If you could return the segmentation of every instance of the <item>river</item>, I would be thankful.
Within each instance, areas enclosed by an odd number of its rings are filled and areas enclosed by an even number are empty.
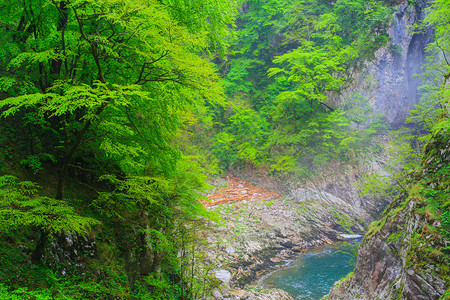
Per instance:
[[[334,283],[345,276],[355,268],[350,262],[355,259],[353,255],[336,251],[340,249],[344,250],[348,248],[327,247],[327,248],[309,252],[289,262],[287,267],[273,272],[265,276],[259,280],[259,284],[266,287],[283,289],[297,300],[318,300],[328,293]]]

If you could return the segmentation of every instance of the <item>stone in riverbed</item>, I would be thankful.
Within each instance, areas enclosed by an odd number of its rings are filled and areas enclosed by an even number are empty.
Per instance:
[[[287,236],[286,230],[283,228],[275,228],[275,230],[274,230],[277,237],[286,238]]]
[[[255,241],[249,241],[248,243],[247,241],[247,245],[246,249],[247,253],[251,253],[250,254],[262,249],[262,248],[261,244]]]
[[[213,290],[212,294],[214,298],[214,299],[219,300],[220,300],[224,299],[223,295],[216,289],[214,290]]]
[[[243,290],[237,290],[232,293],[232,294],[238,297],[238,299],[244,299],[248,298],[249,295],[247,291]]]
[[[276,258],[271,258],[270,260],[275,263],[278,263],[282,261],[283,260],[278,257],[274,257]]]
[[[268,231],[266,234],[267,237],[271,239],[275,239],[276,237],[276,236],[275,232],[272,231]]]
[[[294,245],[292,241],[293,240],[288,239],[290,238],[286,238],[281,241],[280,242],[281,246],[285,247],[286,248],[292,248]]]
[[[229,254],[234,254],[235,253],[235,249],[232,247],[230,246],[226,248],[226,252]]]
[[[215,275],[217,279],[225,283],[228,283],[232,277],[230,272],[226,270],[219,270],[215,272]]]

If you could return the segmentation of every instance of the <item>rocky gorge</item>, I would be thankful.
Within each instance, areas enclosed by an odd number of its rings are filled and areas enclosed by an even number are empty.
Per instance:
[[[142,1],[114,0],[81,2],[24,0],[1,3],[0,39],[5,46],[0,48],[0,264],[0,298],[14,300],[55,299],[256,300],[385,299],[450,300],[450,201],[448,80],[450,68],[444,49],[430,48],[441,42],[450,53],[449,21],[441,40],[438,23],[426,21],[440,2],[448,6],[445,14],[433,16],[440,21],[450,14],[449,0],[312,0]],[[430,105],[434,118],[425,134],[417,113],[414,124],[404,123],[419,100],[436,100],[422,96],[423,66],[438,68],[428,58],[445,63],[444,83],[428,85],[443,99]],[[429,141],[420,167],[418,151]],[[377,193],[377,179],[385,189]],[[424,20],[429,27],[417,25]],[[401,134],[390,131],[402,128]]]
[[[209,208],[221,215],[222,222],[210,224],[210,230],[202,232],[207,244],[201,251],[207,253],[201,262],[207,266],[213,266],[216,277],[223,283],[213,293],[216,299],[246,299],[249,294],[249,289],[255,288],[251,284],[269,271],[283,266],[287,260],[315,247],[331,245],[338,241],[346,240],[339,235],[344,232],[362,232],[367,224],[364,214],[361,214],[350,205],[340,199],[328,194],[310,190],[298,191],[294,194],[268,199],[250,199],[228,204],[220,204]],[[252,186],[243,180],[239,192],[246,192]],[[284,299],[282,298],[263,298],[264,292],[257,299]],[[245,290],[245,296],[238,296]]]
[[[280,182],[265,175],[265,171],[249,166],[236,170],[236,174],[258,185],[284,193],[283,197],[261,200],[251,200],[216,206],[209,209],[219,212],[224,221],[220,224],[212,224],[213,230],[205,236],[208,245],[206,264],[212,265],[225,275],[220,280],[224,283],[213,292],[215,299],[285,299],[286,295],[277,290],[275,298],[265,298],[264,293],[254,295],[250,284],[269,270],[282,266],[286,260],[314,247],[332,244],[343,240],[341,233],[361,233],[369,228],[360,249],[355,272],[350,274],[348,278],[335,284],[327,299],[437,299],[445,293],[449,286],[446,262],[429,260],[429,255],[420,256],[420,249],[429,244],[443,252],[447,251],[449,242],[445,237],[426,228],[442,228],[428,215],[423,213],[423,205],[410,195],[405,194],[391,203],[380,221],[369,226],[370,222],[379,217],[391,199],[378,200],[360,197],[354,184],[363,174],[383,170],[385,157],[370,154],[363,164],[358,157],[352,162],[325,167],[320,176],[301,184],[291,181]],[[426,48],[432,34],[431,28],[415,33],[413,26],[423,19],[430,1],[399,1],[389,33],[391,43],[375,52],[375,60],[367,62],[363,71],[354,71],[352,83],[338,95],[331,95],[331,100],[337,105],[345,104],[346,100],[359,95],[367,98],[375,114],[383,114],[391,127],[396,128],[403,124],[409,111],[418,103],[420,79],[416,74],[421,72],[426,59]],[[449,146],[441,146],[440,152],[445,154]],[[440,160],[448,165],[448,158],[442,156]],[[385,142],[385,136],[379,140]]]
[[[443,132],[431,140],[426,149],[421,169],[411,173],[409,181],[410,189],[404,192],[396,199],[391,204],[380,221],[373,223],[360,246],[355,270],[344,279],[336,283],[326,299],[450,299],[450,280],[449,273],[450,255],[449,250],[450,240],[448,224],[444,224],[440,221],[439,212],[429,207],[430,195],[435,191],[439,191],[443,200],[448,200],[448,185],[450,181],[448,169],[450,161],[450,141],[448,132]],[[444,222],[449,222],[444,210]]]

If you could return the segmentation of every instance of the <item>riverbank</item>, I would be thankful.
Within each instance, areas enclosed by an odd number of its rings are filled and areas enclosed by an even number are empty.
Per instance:
[[[354,208],[349,204],[330,194],[309,189],[295,190],[287,195],[265,199],[255,196],[240,201],[209,206],[209,210],[214,211],[222,218],[222,222],[210,222],[210,229],[202,233],[206,242],[201,251],[205,254],[202,262],[206,268],[211,268],[218,279],[221,283],[215,292],[215,299],[228,299],[223,295],[234,291],[251,288],[253,283],[275,268],[283,266],[287,260],[298,256],[313,248],[326,245],[331,245],[346,239],[340,234],[354,232],[362,232],[367,224],[368,216],[361,211]],[[241,181],[239,189],[232,191],[237,195],[252,194],[248,185]],[[224,180],[222,187],[230,187],[229,182]],[[226,286],[225,292],[221,286]]]
[[[354,243],[336,244],[338,245],[320,247],[309,251],[287,262],[286,266],[281,269],[275,270],[258,280],[258,285],[267,288],[277,288],[282,289],[287,292],[296,299],[307,300],[319,300],[328,293],[335,282],[344,277],[352,270],[356,261],[356,252],[360,239]]]

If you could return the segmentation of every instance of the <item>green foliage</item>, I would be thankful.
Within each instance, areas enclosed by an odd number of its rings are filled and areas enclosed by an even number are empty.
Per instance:
[[[295,157],[292,155],[279,155],[279,156],[275,158],[275,163],[270,165],[270,172],[277,174],[287,175],[288,173],[289,172],[293,170],[295,166]]]
[[[43,292],[41,291],[37,292],[35,291],[31,291],[31,292],[26,289],[14,290],[16,291],[10,292],[5,286],[1,285],[0,286],[0,295],[2,299],[9,300],[26,300],[30,299],[37,300],[48,300],[52,299],[52,296],[50,291]]]
[[[346,43],[352,43],[356,49],[359,55],[358,59],[361,63],[366,59],[373,59],[374,52],[381,46],[385,45],[389,39],[386,33],[386,29],[392,19],[392,15],[396,9],[393,3],[386,5],[380,1],[342,0],[337,2],[335,8],[336,14],[340,16],[341,23],[340,23],[342,32],[340,32]]]
[[[6,70],[1,74],[3,91],[10,93],[13,82],[23,80],[36,89],[22,93],[13,93],[0,102],[3,117],[10,117],[26,110],[34,112],[37,118],[27,120],[31,125],[37,125],[44,120],[56,136],[45,153],[52,155],[63,165],[59,181],[63,184],[68,166],[80,147],[115,160],[125,172],[141,172],[149,165],[153,165],[154,173],[173,173],[180,154],[171,142],[179,127],[178,112],[194,104],[202,105],[205,99],[210,102],[220,101],[222,92],[212,65],[200,54],[206,47],[220,48],[222,37],[228,30],[226,24],[231,20],[233,3],[229,1],[225,4],[198,1],[194,4],[177,2],[161,4],[157,1],[146,2],[104,1],[100,4],[95,1],[86,1],[74,4],[59,1],[42,6],[30,7],[35,15],[47,14],[47,24],[39,23],[34,35],[4,30],[5,35],[19,46],[16,52],[3,56],[0,64]],[[26,5],[18,2],[15,6],[17,10],[3,28],[20,28],[20,17],[24,15],[24,26],[36,26],[28,18]],[[192,18],[192,9],[208,15],[209,23],[197,17]],[[37,156],[33,156],[23,162],[35,168],[39,168]],[[24,38],[17,40],[18,34],[25,34]],[[2,6],[1,14],[9,10]],[[207,30],[217,29],[213,34]],[[25,73],[31,75],[23,79]]]
[[[231,92],[235,95],[241,93],[245,95],[252,94],[256,92],[253,82],[247,79],[251,76],[252,69],[259,66],[264,64],[255,59],[238,58],[233,60],[229,62],[229,70],[223,85],[227,90]]]
[[[93,299],[121,297],[122,298],[133,299],[125,274],[117,271],[113,266],[95,266],[95,269],[90,269],[91,266],[84,270],[83,274],[77,273],[72,273],[70,277],[64,276],[44,267],[28,266],[28,270],[22,270],[26,263],[16,267],[21,271],[20,276],[26,276],[26,287],[17,287],[17,284],[5,285],[1,285],[0,294],[6,299],[28,299],[32,300],[41,299]],[[16,275],[11,276],[16,278]]]
[[[431,134],[435,134],[439,132],[447,130],[449,126],[448,116],[450,115],[448,104],[450,97],[450,92],[448,87],[448,83],[450,76],[450,65],[448,58],[450,51],[450,45],[448,37],[450,32],[447,15],[450,10],[449,2],[438,0],[428,9],[428,13],[422,24],[417,26],[417,30],[423,30],[428,26],[433,26],[435,31],[435,36],[434,41],[427,46],[427,52],[431,54],[427,57],[428,61],[423,77],[424,85],[421,87],[422,91],[422,96],[415,110],[411,112],[410,122],[419,124]],[[429,139],[429,135],[422,139]]]
[[[229,105],[230,115],[227,121],[228,125],[219,133],[216,136],[216,142],[213,149],[214,152],[224,166],[228,166],[238,162],[250,162],[256,165],[262,164],[267,156],[263,148],[269,131],[269,125],[266,119],[247,106],[232,103]]]
[[[92,227],[101,223],[92,218],[79,215],[74,208],[67,204],[66,202],[38,195],[38,187],[34,182],[25,181],[19,182],[17,178],[12,176],[0,176],[0,217],[1,225],[0,230],[3,232],[8,232],[15,229],[25,227],[37,227],[51,233],[58,233],[62,231],[75,232],[85,235],[90,232]]]
[[[160,2],[168,8],[174,19],[177,20],[193,33],[202,32],[205,34],[208,45],[207,49],[208,49],[210,53],[213,51],[223,55],[228,47],[227,38],[230,34],[229,27],[234,25],[235,10],[237,9],[237,1],[213,1],[199,0],[195,1],[181,0],[164,0]]]
[[[43,161],[48,160],[55,162],[56,160],[54,156],[50,154],[46,153],[38,153],[40,154],[30,155],[25,159],[21,161],[21,164],[25,165],[31,168],[35,174],[39,171],[43,170],[42,163]]]
[[[377,199],[391,199],[396,197],[401,191],[406,191],[408,183],[408,174],[419,167],[422,149],[421,145],[417,142],[416,137],[409,129],[401,129],[391,134],[390,142],[386,147],[383,154],[387,157],[387,161],[382,172],[367,174],[360,180],[356,184],[360,190],[361,196],[370,196]]]
[[[271,199],[273,200],[263,200],[264,205],[268,207],[271,207],[275,201],[275,199]]]
[[[274,62],[281,65],[283,68],[275,68],[269,69],[269,76],[281,75],[295,86],[295,90],[281,93],[278,97],[280,103],[296,101],[308,101],[310,105],[314,102],[322,103],[326,98],[324,91],[335,91],[339,89],[345,81],[343,77],[333,76],[333,74],[345,71],[349,61],[354,55],[353,51],[348,47],[340,48],[340,43],[338,37],[328,37],[328,35],[332,35],[332,31],[325,31],[323,34],[331,39],[337,39],[328,46],[316,46],[314,43],[310,42],[298,48],[279,57],[275,58]],[[289,113],[295,115],[296,111]],[[328,26],[321,23],[320,26]]]
[[[309,176],[313,168],[326,164],[331,159],[347,159],[355,155],[359,147],[368,143],[370,139],[384,129],[380,118],[372,116],[367,101],[360,95],[353,95],[338,107],[331,105],[328,99],[330,95],[336,94],[351,81],[348,69],[372,57],[374,51],[388,40],[386,30],[394,8],[381,2],[356,0],[344,0],[333,2],[318,0],[300,0],[288,2],[283,0],[247,1],[242,7],[242,13],[238,18],[237,39],[231,43],[232,54],[222,66],[227,94],[248,104],[248,110],[254,110],[254,128],[264,129],[264,134],[255,137],[247,124],[245,134],[235,133],[235,118],[242,112],[235,107],[231,107],[237,111],[224,116],[219,127],[218,141],[214,147],[214,152],[225,166],[247,163],[270,165],[271,172],[285,175],[293,172],[298,176]],[[287,159],[288,155],[295,159]]]
[[[355,224],[355,220],[352,219],[346,215],[337,212],[332,214],[332,217],[337,220],[337,221],[344,232],[352,234],[354,233],[352,228]]]
[[[9,176],[0,177],[0,214],[2,231],[24,230],[32,233],[35,241],[21,257],[42,253],[42,249],[53,233],[74,232],[97,239],[101,255],[83,262],[83,276],[71,269],[71,279],[61,275],[59,264],[53,274],[48,266],[43,265],[42,281],[23,289],[27,282],[7,283],[13,293],[23,298],[86,299],[192,298],[193,282],[186,273],[180,271],[181,265],[195,265],[193,259],[182,263],[176,254],[192,243],[194,238],[183,244],[190,222],[209,215],[198,200],[206,187],[206,174],[217,172],[217,162],[207,150],[212,134],[205,133],[212,125],[209,109],[224,102],[224,93],[214,66],[209,60],[216,54],[223,55],[232,30],[236,1],[164,1],[94,0],[71,1],[27,0],[23,1],[4,1],[0,3],[0,40],[4,46],[0,50],[0,115],[20,145],[5,144],[18,152],[8,156],[3,150],[0,159],[21,161],[22,168],[46,175],[38,179],[48,185],[44,195],[55,194],[54,198],[39,195],[36,184]],[[125,272],[126,257],[142,258],[142,253],[154,258],[148,278]],[[5,247],[17,247],[22,241],[15,241]],[[42,237],[36,242],[37,228]],[[71,199],[70,194],[85,196]],[[32,269],[26,274],[35,274]]]
[[[359,242],[355,241],[351,241],[353,242],[342,242],[338,243],[338,247],[340,248],[333,253],[342,253],[347,255],[350,256],[349,263],[354,267],[356,267],[356,260],[358,252],[359,246]],[[346,279],[347,278],[349,278],[353,275],[347,275]]]

